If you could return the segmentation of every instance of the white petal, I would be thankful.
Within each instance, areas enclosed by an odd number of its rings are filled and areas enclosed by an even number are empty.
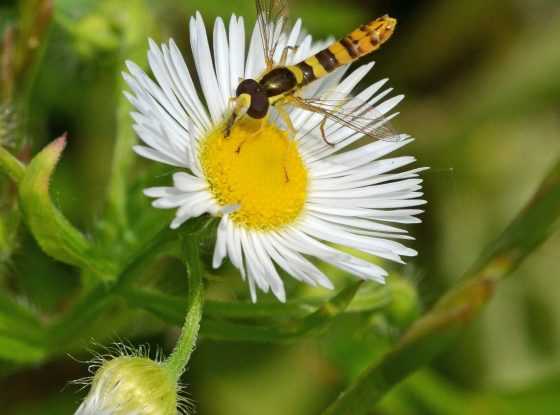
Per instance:
[[[193,121],[198,124],[201,129],[207,129],[211,127],[211,123],[205,108],[199,97],[186,64],[175,42],[171,39],[169,42],[169,52],[165,54],[167,66],[174,68],[172,74],[178,89],[183,97],[188,102],[187,109]]]
[[[284,235],[292,246],[297,246],[302,249],[305,250],[312,246],[314,247],[319,258],[324,261],[343,270],[347,271],[356,275],[361,278],[375,280],[379,282],[383,282],[383,278],[388,274],[379,266],[360,259],[332,248],[320,242],[299,230],[292,229]]]
[[[249,47],[246,65],[245,70],[245,79],[255,79],[265,68],[265,60],[263,51],[263,47],[261,39],[258,25],[256,24],[253,31]]]
[[[233,96],[240,81],[245,75],[245,32],[243,18],[241,17],[237,18],[233,15],[231,16],[229,28],[229,41],[230,49],[229,47],[230,75],[230,94]]]
[[[150,188],[146,188],[143,192],[145,196],[158,198],[161,197],[165,197],[182,193],[177,189],[174,187],[154,187]]]
[[[194,60],[203,93],[213,121],[215,123],[219,123],[223,114],[227,107],[227,101],[221,93],[217,81],[205,27],[202,17],[197,11],[196,17],[191,18],[190,25],[190,37]]]
[[[254,281],[257,285],[262,291],[267,292],[269,287],[267,281],[263,278],[261,266],[254,256],[254,248],[252,242],[249,237],[248,232],[251,232],[240,227],[240,232],[242,248],[245,257],[245,261],[247,274],[249,279]]]
[[[260,263],[264,269],[264,278],[266,278],[274,295],[282,302],[286,302],[286,296],[283,283],[275,267],[263,246],[260,236],[255,233],[257,232],[251,232],[250,235],[253,244],[254,250],[253,254],[256,255]]]
[[[178,167],[189,167],[187,163],[181,160],[171,158],[161,152],[149,147],[137,145],[132,148],[137,154],[143,157],[166,164]]]
[[[216,73],[219,86],[225,103],[227,104],[229,99],[233,94],[231,90],[230,82],[229,47],[224,23],[221,18],[217,18],[215,22],[214,28],[213,41],[214,59],[216,66]]]
[[[226,255],[227,251],[227,218],[225,215],[220,222],[217,231],[217,237],[214,251],[213,260],[213,268],[219,268],[221,265]]]
[[[281,254],[278,252],[283,250],[283,248],[277,246],[280,245],[271,239],[270,235],[263,235],[262,240],[263,245],[266,250],[268,255],[272,258],[274,262],[280,266],[285,271],[293,277],[298,280],[314,286],[316,285],[316,282],[312,279],[306,276],[305,272],[300,269],[293,264],[286,260],[286,255]]]
[[[166,196],[167,197],[162,197],[152,202],[152,205],[157,208],[166,209],[176,208],[182,206],[189,200],[192,198],[192,194],[188,193],[178,193],[178,194]]]
[[[288,243],[284,242],[281,235],[272,233],[270,236],[275,242],[275,247],[278,251],[279,256],[283,258],[288,263],[290,268],[295,268],[297,274],[311,282],[312,285],[319,285],[329,289],[333,288],[332,282],[315,266],[291,247],[290,247]]]
[[[173,175],[173,182],[175,187],[180,190],[187,192],[193,192],[203,190],[208,188],[208,184],[204,181],[197,177],[184,172],[178,172]]]
[[[233,265],[239,269],[241,273],[243,279],[245,279],[246,275],[243,259],[243,254],[242,250],[240,233],[239,229],[235,226],[228,216],[226,216],[222,219],[226,221],[227,245],[227,249],[228,255]]]

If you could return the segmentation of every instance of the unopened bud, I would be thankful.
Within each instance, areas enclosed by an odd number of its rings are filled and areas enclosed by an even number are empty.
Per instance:
[[[186,413],[186,407],[184,399],[178,396],[179,386],[162,364],[146,357],[136,356],[120,356],[104,362],[97,370],[91,382],[91,387],[89,393],[74,415],[174,415],[178,413]]]

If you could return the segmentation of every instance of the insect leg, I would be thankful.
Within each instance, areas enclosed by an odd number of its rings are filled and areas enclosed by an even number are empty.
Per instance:
[[[325,129],[325,125],[327,120],[327,117],[324,117],[319,126],[320,128],[321,135],[324,142],[328,145],[332,147],[334,147],[334,144],[328,141],[326,137]]]
[[[289,133],[294,139],[297,133],[289,114],[286,110],[284,106],[281,104],[277,104],[275,107],[279,114],[282,120],[286,125]]]
[[[226,123],[224,131],[224,138],[228,138],[234,125],[236,120],[242,115],[246,112],[249,107],[251,102],[251,97],[247,94],[241,94],[240,96],[231,98],[229,100],[234,102],[234,107],[231,114]]]

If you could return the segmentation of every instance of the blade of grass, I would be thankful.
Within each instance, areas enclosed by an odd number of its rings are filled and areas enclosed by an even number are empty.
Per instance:
[[[390,389],[417,369],[426,364],[449,345],[469,322],[476,317],[481,309],[491,298],[497,283],[516,269],[523,259],[558,229],[560,222],[560,160],[544,180],[534,196],[513,222],[508,227],[489,247],[481,258],[463,278],[459,284],[442,297],[430,311],[414,323],[390,352],[370,367],[338,397],[324,413],[326,415],[366,414]]]

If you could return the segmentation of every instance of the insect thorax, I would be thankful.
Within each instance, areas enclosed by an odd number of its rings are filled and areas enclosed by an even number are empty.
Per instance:
[[[278,67],[265,74],[260,80],[259,83],[269,98],[275,97],[281,95],[291,92],[297,87],[297,81],[295,75],[287,67]]]

